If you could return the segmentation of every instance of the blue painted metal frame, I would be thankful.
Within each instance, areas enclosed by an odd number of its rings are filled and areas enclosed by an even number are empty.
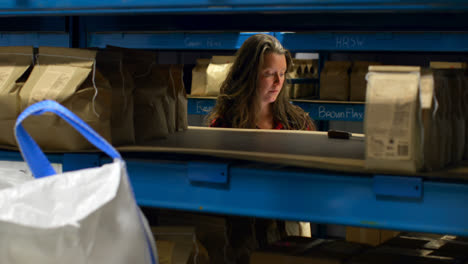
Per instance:
[[[67,27],[67,17],[28,17],[30,18],[9,17],[5,18],[0,18],[0,46],[32,46],[37,47],[41,46],[64,47],[70,47],[70,39]]]
[[[376,195],[374,186],[375,180],[372,175],[364,174],[357,175],[311,171],[289,171],[237,166],[231,165],[227,170],[229,175],[227,188],[214,188],[204,185],[194,185],[188,176],[188,162],[167,162],[135,160],[127,160],[127,168],[137,201],[141,206],[199,211],[209,213],[244,215],[260,217],[309,221],[316,223],[327,223],[379,228],[461,235],[468,236],[468,212],[465,207],[468,202],[468,184],[438,181],[422,180],[421,199],[406,199],[387,197],[382,198]],[[73,154],[67,159],[61,154],[49,154],[48,158],[53,162],[62,163],[65,169],[83,167],[79,160],[73,158]],[[0,160],[22,160],[20,153],[12,151],[0,151]],[[107,162],[109,158],[103,157],[101,163]]]
[[[392,0],[364,0],[360,1],[344,0],[330,0],[326,1],[318,0],[227,0],[218,3],[211,0],[162,0],[158,1],[146,0],[110,1],[112,0],[101,1],[85,0],[59,1],[47,0],[25,1],[19,0],[15,1],[3,0],[0,3],[0,15],[47,15],[58,14],[62,15],[95,14],[125,14],[131,12],[132,14],[151,13],[156,13],[185,12],[189,13],[200,12],[252,12],[279,11],[283,12],[326,11],[444,11],[459,11],[468,9],[468,4],[462,0],[453,0],[449,1],[437,0],[428,1],[426,0],[406,1]]]
[[[362,122],[364,119],[364,109],[365,105],[362,103],[333,103],[309,102],[293,101],[294,104],[299,106],[309,113],[310,117],[314,120],[335,121],[353,121]],[[193,98],[188,98],[188,114],[205,115],[210,112],[216,103],[216,99],[210,98]]]
[[[187,49],[192,50],[200,50],[204,49],[215,50],[220,50],[239,49],[240,47],[247,38],[255,34],[256,33],[221,33],[223,32],[215,33],[135,33],[131,32],[111,33],[92,32],[88,34],[88,47],[95,47],[104,48],[108,45],[130,48],[151,49],[160,49],[183,50]],[[274,33],[263,32],[268,34],[272,34]]]
[[[202,183],[219,184],[228,184],[228,167],[229,167],[227,163],[217,163],[195,162],[189,162],[187,165],[187,173],[188,179],[192,182]]]
[[[13,161],[24,161],[22,157],[20,152],[14,151],[0,150],[0,160]],[[63,155],[61,154],[48,154],[47,156],[50,162],[53,163],[62,163],[63,165]]]
[[[377,196],[388,197],[394,197],[414,199],[421,199],[423,191],[422,188],[422,178],[418,177],[409,177],[381,175],[375,175],[374,178],[374,186],[373,184],[374,191]]]
[[[63,167],[63,171],[71,171],[88,168],[96,167],[101,165],[101,154],[99,153],[64,153],[62,157]]]
[[[276,33],[275,35],[282,43],[286,48],[295,51],[390,51],[417,51],[421,52],[442,51],[468,51],[468,32],[311,32],[307,33]]]
[[[32,46],[37,47],[41,46],[62,47],[70,47],[70,39],[68,33],[56,33],[34,32],[35,33],[27,32],[0,32],[0,46]]]
[[[229,188],[217,189],[191,185],[187,179],[187,164],[176,164],[136,161],[128,160],[127,165],[131,181],[139,204],[145,206],[198,211],[210,213],[245,215],[269,218],[275,218],[368,227],[461,235],[468,236],[468,212],[465,207],[468,202],[468,184],[428,181],[423,181],[422,198],[418,200],[393,199],[376,197],[373,186],[374,181],[372,175],[350,175],[335,173],[313,172],[299,172],[246,168],[232,166],[229,170],[230,178]]]
[[[286,48],[292,51],[390,51],[416,51],[421,52],[442,51],[446,52],[451,51],[463,52],[468,50],[468,31],[466,32],[319,32],[297,33],[263,32],[268,34],[275,35]],[[89,32],[87,38],[87,46],[103,48],[109,45],[131,48],[180,50],[237,50],[247,38],[256,33],[224,33],[220,32],[202,33],[148,33],[126,32]]]

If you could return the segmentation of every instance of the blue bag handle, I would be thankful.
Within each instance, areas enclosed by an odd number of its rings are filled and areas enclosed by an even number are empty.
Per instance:
[[[51,112],[56,114],[66,121],[88,140],[93,145],[114,159],[122,159],[118,151],[96,132],[87,124],[69,110],[55,101],[50,100],[46,100],[34,104],[26,108],[17,118],[15,126],[15,136],[24,159],[28,164],[35,178],[39,178],[57,174],[56,173],[49,161],[38,145],[31,137],[24,128],[21,123],[30,115],[40,115],[46,112]]]

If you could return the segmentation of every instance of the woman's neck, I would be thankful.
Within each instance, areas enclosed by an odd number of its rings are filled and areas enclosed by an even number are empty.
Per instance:
[[[274,106],[270,103],[266,104],[263,104],[260,109],[258,116],[257,123],[257,127],[264,129],[272,129],[274,124],[273,117],[273,110],[272,106]]]

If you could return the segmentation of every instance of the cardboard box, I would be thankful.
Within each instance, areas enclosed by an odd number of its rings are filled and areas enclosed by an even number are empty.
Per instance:
[[[353,256],[362,252],[367,248],[366,246],[354,243],[343,241],[322,240],[322,239],[298,237],[290,237],[278,242],[267,248],[255,252],[251,255],[250,264],[262,264],[266,263],[273,264],[302,264],[306,263],[323,264],[337,264],[344,263]]]
[[[168,210],[159,210],[157,217],[157,221],[160,225],[183,226],[190,226],[194,227],[196,237],[207,250],[209,254],[212,263],[224,263],[225,256],[224,255],[224,248],[226,245],[227,222],[225,217],[210,215]]]
[[[455,259],[448,257],[429,255],[433,252],[430,250],[410,249],[387,247],[380,247],[356,256],[351,259],[347,264],[373,264],[377,263],[382,264],[408,263],[415,264],[448,264],[457,263]]]
[[[430,64],[430,68],[433,69],[466,69],[468,64],[465,62],[449,62],[435,61],[431,61]]]
[[[166,262],[172,264],[190,264],[194,263],[203,264],[208,264],[210,263],[208,254],[206,250],[196,237],[194,227],[186,226],[153,226],[151,228],[157,244],[160,263]]]
[[[346,241],[359,243],[366,244],[373,246],[375,246],[385,242],[386,241],[397,236],[399,233],[399,231],[386,230],[380,229],[368,228],[356,227],[346,226]]]

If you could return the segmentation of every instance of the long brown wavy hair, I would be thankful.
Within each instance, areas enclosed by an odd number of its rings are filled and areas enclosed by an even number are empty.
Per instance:
[[[284,48],[276,38],[270,35],[262,34],[257,34],[248,38],[237,52],[235,60],[225,80],[220,87],[220,93],[217,99],[217,102],[211,113],[207,118],[207,123],[211,123],[215,119],[220,118],[231,127],[236,128],[256,128],[257,118],[260,108],[260,103],[259,94],[257,90],[257,82],[258,74],[263,64],[265,54],[273,53],[285,56],[287,64],[287,72],[292,69],[292,60],[290,52]],[[306,130],[315,130],[315,127],[310,118],[300,107],[293,105],[289,102],[288,82],[286,80],[277,98],[273,103],[273,114],[275,122],[279,122],[283,125],[285,129]]]

